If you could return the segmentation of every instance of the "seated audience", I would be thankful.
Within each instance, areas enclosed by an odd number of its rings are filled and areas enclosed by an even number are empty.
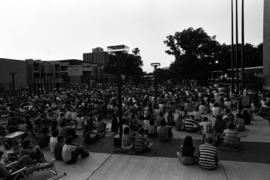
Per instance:
[[[50,144],[49,142],[50,146],[50,150],[53,154],[54,150],[54,148],[57,143],[58,131],[56,130],[52,132],[52,136],[50,138]]]
[[[138,132],[135,137],[134,148],[136,153],[141,153],[151,150],[151,149],[153,145],[154,144],[149,142],[149,140],[148,142],[144,136],[144,132],[143,128],[140,128],[138,131]]]
[[[200,127],[198,123],[194,120],[194,116],[191,116],[187,118],[184,120],[184,125],[185,131],[190,132],[195,132],[201,129],[200,128]]]
[[[223,144],[224,142],[224,146],[229,148],[232,149],[238,149],[240,144],[240,137],[239,139],[237,131],[233,128],[235,128],[233,123],[229,123],[227,127],[227,129],[225,129],[223,133],[224,139]]]
[[[41,149],[48,147],[48,146],[50,142],[49,129],[47,128],[43,128],[45,129],[42,129],[40,136],[38,138],[38,144]]]
[[[125,151],[131,150],[133,148],[133,144],[132,135],[131,136],[129,127],[125,127],[123,132],[122,139],[122,149]]]
[[[89,156],[89,152],[88,152],[82,147],[77,145],[73,145],[72,142],[72,138],[66,138],[65,143],[63,146],[62,151],[62,157],[65,163],[70,164],[74,164],[77,160],[80,155],[83,159],[84,158]]]
[[[157,129],[157,131],[158,137],[160,141],[168,141],[172,136],[171,128],[167,126],[166,125],[165,121],[163,119],[160,123],[160,125]]]
[[[54,155],[55,159],[61,161],[63,160],[62,155],[62,151],[64,143],[64,137],[62,136],[58,136],[57,138],[57,142],[54,147]]]
[[[204,169],[211,170],[216,169],[218,165],[218,160],[217,149],[213,144],[213,139],[209,137],[205,139],[205,143],[199,146],[198,161],[199,165]]]
[[[193,141],[191,136],[186,136],[184,140],[184,144],[181,147],[181,148],[180,152],[177,152],[177,156],[180,158],[181,162],[185,165],[193,165],[195,163],[194,156],[195,149],[193,145]]]

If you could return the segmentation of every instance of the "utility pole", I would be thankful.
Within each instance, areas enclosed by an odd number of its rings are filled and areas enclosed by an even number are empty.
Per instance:
[[[157,67],[160,66],[160,63],[151,63],[151,66],[155,67],[154,68],[154,74],[155,78],[154,82],[155,96],[155,102],[154,107],[158,106],[157,105],[157,97],[158,91],[157,76]]]
[[[13,95],[15,95],[15,75],[18,73],[16,72],[10,72],[10,73],[12,77],[12,87]]]
[[[236,6],[235,4],[236,8],[235,6],[236,10],[236,18],[235,16],[236,20],[236,42],[235,57],[236,73],[236,94],[238,97],[239,91],[239,76],[238,61],[238,0],[236,0]]]
[[[242,39],[241,48],[241,67],[242,83],[242,89],[244,89],[245,85],[245,79],[244,74],[245,76],[244,69],[244,45],[245,41],[244,40],[245,36],[244,38],[244,31],[245,33],[244,28],[244,0],[242,0],[242,26],[241,30],[242,30],[241,34],[242,36],[241,41]]]
[[[233,94],[234,90],[234,79],[235,75],[234,72],[235,74],[234,67],[234,15],[233,10],[234,12],[233,0],[231,0],[231,91]]]

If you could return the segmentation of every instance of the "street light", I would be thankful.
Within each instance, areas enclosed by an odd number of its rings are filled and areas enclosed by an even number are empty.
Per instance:
[[[15,75],[18,73],[16,72],[10,72],[10,73],[12,77],[12,86],[13,94],[15,94]]]
[[[151,63],[151,66],[155,67],[154,68],[155,79],[154,83],[155,93],[155,102],[154,107],[158,106],[157,105],[157,87],[158,89],[157,84],[157,67],[160,66],[160,63]]]
[[[122,118],[122,85],[121,70],[120,65],[121,67],[120,60],[121,56],[129,51],[129,47],[124,45],[117,45],[115,46],[108,46],[107,49],[108,52],[114,54],[120,58],[118,59],[117,60],[117,76],[118,94],[118,109],[119,127],[119,135],[121,141],[122,139],[122,123],[123,125]]]

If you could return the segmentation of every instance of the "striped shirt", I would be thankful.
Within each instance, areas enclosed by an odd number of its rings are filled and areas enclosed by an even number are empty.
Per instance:
[[[238,145],[240,141],[238,135],[237,131],[229,129],[225,129],[223,133],[224,135],[224,142],[225,144],[234,145]]]
[[[215,169],[217,166],[217,151],[216,147],[210,144],[206,143],[199,146],[199,164],[202,168],[207,169]]]
[[[146,140],[144,136],[139,134],[137,134],[135,138],[135,140],[134,147],[136,152],[141,152],[145,151],[146,148],[145,143],[146,145]]]
[[[196,121],[192,119],[188,118],[189,119],[185,119],[184,123],[185,127],[185,130],[193,130],[197,128],[198,126]]]

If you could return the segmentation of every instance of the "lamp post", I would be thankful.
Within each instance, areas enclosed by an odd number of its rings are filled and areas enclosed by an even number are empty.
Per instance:
[[[13,95],[15,95],[15,75],[18,73],[16,72],[10,72],[10,74],[12,77],[12,85]]]
[[[235,78],[234,71],[234,46],[233,48],[234,44],[234,15],[233,11],[234,7],[233,4],[233,0],[231,0],[231,91],[233,94],[234,90],[234,76]]]
[[[160,66],[160,63],[151,63],[151,66],[155,67],[154,68],[155,79],[154,83],[155,95],[155,102],[154,107],[158,106],[157,105],[157,92],[158,94],[157,90],[158,92],[157,81],[157,67]]]
[[[244,0],[242,0],[242,20],[241,27],[242,25],[241,32],[242,30],[241,34],[242,36],[241,41],[242,39],[241,46],[241,72],[242,80],[241,78],[242,82],[242,87],[244,90],[245,83],[245,79],[244,74],[245,76],[244,69],[244,42],[245,44],[244,39]]]
[[[124,45],[118,45],[114,46],[111,46],[107,47],[108,51],[109,52],[116,55],[118,57],[117,60],[117,77],[118,95],[118,109],[119,127],[119,135],[121,141],[122,139],[122,130],[123,132],[122,126],[123,122],[122,121],[122,86],[121,69],[121,63],[120,61],[123,55],[123,54],[128,53],[129,47],[128,47]],[[127,56],[128,58],[128,55]]]
[[[235,6],[236,10],[235,9],[236,13],[236,23],[235,21],[236,25],[236,44],[235,53],[235,57],[236,73],[236,94],[238,97],[239,89],[239,76],[238,61],[238,0],[236,0],[235,4],[236,8]]]

